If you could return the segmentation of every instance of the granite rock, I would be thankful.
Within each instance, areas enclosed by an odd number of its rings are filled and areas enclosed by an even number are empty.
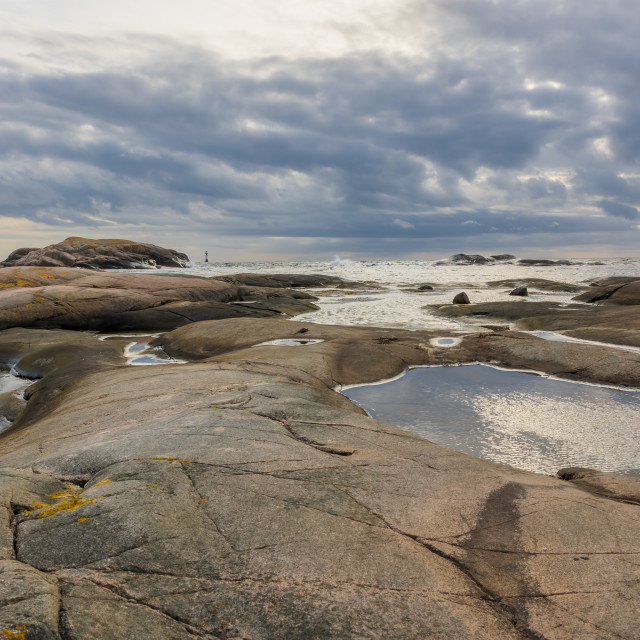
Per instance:
[[[189,260],[186,254],[154,245],[127,240],[113,239],[103,239],[97,240],[78,237],[70,237],[63,241],[40,249],[19,249],[11,253],[4,262],[5,266],[77,267],[95,269],[137,269],[161,267],[175,267],[184,268]]]

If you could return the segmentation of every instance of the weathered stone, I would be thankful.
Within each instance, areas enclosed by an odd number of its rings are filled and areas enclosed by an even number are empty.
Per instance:
[[[493,255],[489,257],[493,259],[493,260],[498,261],[502,261],[513,260],[517,257],[511,254],[500,254],[498,255]]]
[[[516,263],[523,266],[541,266],[568,265],[572,263],[567,260],[536,259],[521,259]]]
[[[627,560],[640,552],[635,506],[587,493],[560,480],[473,459],[371,419],[327,386],[340,353],[308,351],[324,344],[290,349],[310,355],[292,367],[276,349],[249,348],[243,359],[146,368],[114,368],[89,374],[68,389],[56,410],[31,427],[0,440],[0,462],[36,470],[36,478],[67,482],[67,488],[46,492],[42,505],[21,506],[16,522],[17,560],[60,584],[61,630],[70,637],[113,639],[215,637],[302,639],[307,638],[469,638],[522,640],[527,637],[593,637],[594,624],[614,637],[632,639],[637,629],[638,567]],[[374,343],[378,349],[393,350],[412,332],[393,332],[394,342]],[[594,589],[594,577],[621,585],[615,589]],[[319,361],[328,361],[325,378],[318,378]],[[18,486],[30,472],[20,470],[13,481]],[[42,500],[43,486],[38,483],[34,503]],[[415,349],[426,361],[430,353]]]
[[[60,243],[48,246],[42,249],[20,249],[12,253],[4,262],[5,266],[83,267],[93,269],[117,268],[126,269],[165,267],[185,267],[189,259],[186,254],[154,245],[127,240],[111,239],[96,240],[77,237],[70,237]]]
[[[470,304],[470,301],[468,295],[464,292],[460,292],[454,297],[452,303],[458,305],[466,304]]]
[[[585,290],[585,286],[568,283],[559,282],[540,278],[529,278],[525,279],[520,278],[516,279],[507,279],[487,282],[489,287],[516,287],[523,286],[538,290],[547,291],[562,292],[577,293]]]
[[[520,330],[545,330],[565,333],[570,336],[614,344],[640,346],[640,305],[591,306],[582,304],[564,304],[552,302],[518,302],[514,301],[481,303],[467,306],[457,305],[432,305],[428,307],[432,313],[445,317],[465,319],[471,324],[486,324],[489,319],[510,321]]]
[[[558,470],[557,477],[570,482],[592,493],[626,502],[640,505],[640,475],[631,475],[601,472],[593,469],[576,467],[569,467]]]
[[[526,286],[519,286],[512,290],[509,295],[521,297],[526,297],[529,295],[528,290]]]
[[[238,286],[229,282],[215,279],[154,274],[126,273],[97,273],[92,271],[51,268],[20,267],[0,269],[0,329],[19,326],[32,328],[107,331],[154,331],[170,330],[193,321],[235,317],[269,317],[285,315],[290,316],[315,310],[315,297],[302,291],[250,286]]]
[[[238,285],[258,287],[283,288],[315,288],[328,287],[340,289],[345,288],[353,288],[360,289],[365,287],[370,288],[379,288],[379,285],[369,283],[365,285],[359,282],[347,281],[335,276],[322,275],[316,274],[246,274],[239,274],[219,276],[216,279]]]
[[[168,353],[198,362],[152,367],[121,367],[124,340],[103,342],[93,336],[65,331],[14,329],[0,332],[0,361],[42,379],[27,390],[27,410],[0,439],[0,634],[8,637],[119,640],[214,638],[267,640],[384,639],[502,640],[595,638],[636,639],[640,606],[640,539],[635,487],[609,475],[571,472],[571,481],[529,473],[465,456],[370,418],[333,387],[392,377],[410,365],[490,361],[585,380],[640,386],[638,353],[596,345],[550,342],[522,332],[474,333],[445,349],[431,343],[440,332],[326,326],[278,319],[232,318],[185,325],[156,340]],[[575,330],[633,331],[640,321],[637,306],[538,305],[525,300],[497,305],[446,305],[464,317],[511,317],[524,324],[563,322]],[[141,295],[161,295],[161,287],[202,300],[234,290],[220,305],[232,308],[252,297],[267,307],[307,300],[276,288],[223,282],[210,289],[198,279],[178,278],[181,284],[150,275],[157,285],[134,279],[131,289]],[[262,341],[304,336],[305,347],[255,346]],[[11,295],[48,289],[39,282],[11,291]],[[122,281],[100,273],[100,291]]]
[[[492,264],[495,259],[476,254],[469,254],[459,253],[451,256],[445,261],[435,264],[445,264],[472,265],[479,265]]]
[[[628,283],[614,284],[592,288],[580,295],[575,297],[573,300],[590,303],[600,303],[618,305],[636,305],[640,304],[640,280],[635,280]]]
[[[58,625],[59,597],[56,578],[47,575],[26,564],[12,560],[0,560],[0,637],[18,640],[60,640]]]

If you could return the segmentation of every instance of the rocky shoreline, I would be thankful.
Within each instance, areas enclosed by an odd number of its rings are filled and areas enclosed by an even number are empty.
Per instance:
[[[348,285],[311,276],[237,276],[214,279],[15,265],[0,270],[0,364],[34,380],[19,408],[0,397],[0,411],[13,422],[0,436],[2,523],[0,530],[0,637],[35,639],[276,639],[377,638],[514,639],[637,638],[640,605],[640,489],[637,478],[570,468],[554,479],[462,455],[370,418],[334,388],[392,377],[411,365],[492,362],[593,382],[640,387],[640,357],[635,352],[594,344],[547,341],[518,329],[541,328],[633,347],[640,344],[640,317],[632,283],[611,283],[593,294],[598,301],[559,311],[553,305],[519,300],[488,305],[445,305],[438,313],[514,329],[472,331],[447,349],[433,344],[447,332],[327,326],[289,319],[314,307],[307,287]],[[151,344],[186,364],[125,367],[124,351],[128,338],[105,340],[87,331],[163,333]],[[303,341],[303,346],[256,345],[275,340]]]

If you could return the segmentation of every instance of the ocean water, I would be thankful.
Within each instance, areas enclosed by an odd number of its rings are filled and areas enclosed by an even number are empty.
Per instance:
[[[327,324],[376,326],[392,328],[468,330],[463,323],[434,316],[424,309],[424,305],[450,303],[457,292],[466,291],[472,303],[515,299],[508,295],[511,289],[488,287],[488,282],[509,279],[541,278],[572,284],[584,284],[610,276],[640,276],[640,258],[574,260],[570,265],[548,266],[522,266],[510,262],[487,265],[435,265],[435,261],[353,261],[336,258],[325,262],[283,262],[193,263],[186,273],[208,277],[241,273],[266,273],[316,274],[337,276],[346,280],[370,283],[370,289],[346,291],[319,289],[314,292],[319,298],[320,311],[300,316],[296,320]],[[535,291],[530,290],[529,300],[549,300],[568,303],[575,294]],[[434,285],[434,292],[407,292],[406,288],[424,283]],[[163,268],[162,273],[175,271]],[[182,274],[186,270],[174,270]]]

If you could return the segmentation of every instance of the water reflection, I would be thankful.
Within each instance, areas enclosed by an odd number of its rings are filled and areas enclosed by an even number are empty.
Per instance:
[[[640,392],[621,390],[562,381],[519,372],[507,371],[481,365],[452,367],[430,367],[413,369],[401,378],[384,384],[351,388],[342,392],[378,419],[406,429],[439,444],[476,456],[541,473],[554,473],[563,466],[585,466],[607,471],[640,471]]]

